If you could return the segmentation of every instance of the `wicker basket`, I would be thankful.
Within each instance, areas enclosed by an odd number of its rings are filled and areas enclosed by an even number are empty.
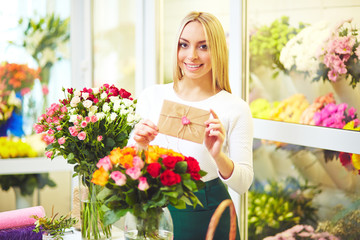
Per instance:
[[[233,202],[229,199],[225,199],[227,200],[222,201],[215,211],[210,221],[208,229],[206,236],[206,240],[212,240],[214,236],[216,228],[218,224],[220,218],[225,209],[228,207],[230,208],[230,225],[229,240],[235,240],[236,236],[236,228],[237,230],[236,223],[236,214]]]

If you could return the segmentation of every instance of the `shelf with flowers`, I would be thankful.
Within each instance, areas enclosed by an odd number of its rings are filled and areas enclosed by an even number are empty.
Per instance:
[[[182,209],[188,205],[196,207],[197,204],[203,205],[194,194],[206,184],[200,179],[207,173],[200,169],[198,161],[192,157],[185,156],[170,149],[150,145],[146,150],[140,150],[133,146],[122,148],[116,148],[98,162],[97,166],[98,168],[93,175],[92,182],[105,187],[100,194],[104,200],[105,205],[107,209],[104,217],[106,224],[111,224],[117,221],[123,216],[125,216],[125,239],[173,239],[173,230],[171,216],[169,215],[163,224],[161,216],[168,211],[166,207],[170,204],[177,208]]]
[[[98,88],[85,88],[78,90],[72,88],[64,89],[65,99],[60,99],[60,103],[54,103],[48,108],[46,112],[39,117],[38,123],[33,126],[37,133],[46,133],[45,139],[49,145],[46,148],[46,156],[52,159],[58,156],[64,157],[68,163],[74,166],[75,176],[79,176],[80,188],[80,199],[83,199],[84,206],[82,206],[81,224],[82,237],[89,239],[101,239],[103,233],[106,237],[111,237],[110,226],[103,225],[103,212],[100,208],[101,204],[96,198],[97,193],[101,190],[101,186],[95,185],[91,182],[92,173],[96,170],[96,165],[99,159],[109,154],[114,147],[123,147],[126,145],[128,138],[130,132],[139,119],[135,112],[136,102],[126,90],[120,89],[113,85],[105,84]]]
[[[14,190],[16,198],[16,209],[30,207],[34,206],[33,205],[33,196],[35,189],[42,189],[47,186],[51,187],[55,187],[56,183],[50,178],[48,173],[42,173],[34,172],[29,174],[25,173],[21,173],[17,172],[17,174],[0,174],[0,186],[2,190],[7,191],[11,188]],[[0,137],[0,160],[2,167],[8,171],[11,170],[7,168],[7,163],[13,158],[17,169],[19,168],[19,161],[16,162],[17,159],[28,158],[30,159],[38,157],[42,153],[37,152],[35,148],[33,148],[31,144],[22,140],[22,139],[15,137]],[[37,142],[33,140],[33,144]]]

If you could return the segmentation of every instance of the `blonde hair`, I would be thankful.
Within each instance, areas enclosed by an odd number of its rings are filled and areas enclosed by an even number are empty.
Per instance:
[[[231,93],[228,70],[228,50],[226,42],[226,37],[222,26],[219,20],[213,15],[209,13],[203,12],[190,12],[182,21],[176,37],[176,43],[174,60],[173,67],[173,71],[174,87],[177,88],[178,81],[183,78],[183,74],[181,69],[178,64],[177,57],[180,37],[185,26],[190,22],[197,21],[201,23],[204,29],[206,39],[209,50],[211,55],[212,75],[212,81],[214,91],[218,88],[226,91]]]

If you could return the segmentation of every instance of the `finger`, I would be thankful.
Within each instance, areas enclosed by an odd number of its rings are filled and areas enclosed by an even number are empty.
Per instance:
[[[218,115],[216,114],[214,110],[210,109],[210,112],[215,119],[219,119]]]
[[[158,131],[158,127],[151,121],[147,119],[143,119],[145,120],[140,121],[141,124],[149,127],[157,131]]]

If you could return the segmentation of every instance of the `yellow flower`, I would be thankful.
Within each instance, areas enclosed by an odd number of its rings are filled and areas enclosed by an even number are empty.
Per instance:
[[[95,184],[102,186],[105,186],[108,181],[109,177],[109,175],[107,171],[106,172],[102,166],[101,168],[97,170],[93,173],[93,177],[91,181],[92,182]]]
[[[358,170],[360,170],[360,154],[352,154],[352,158],[351,158],[353,166]]]

